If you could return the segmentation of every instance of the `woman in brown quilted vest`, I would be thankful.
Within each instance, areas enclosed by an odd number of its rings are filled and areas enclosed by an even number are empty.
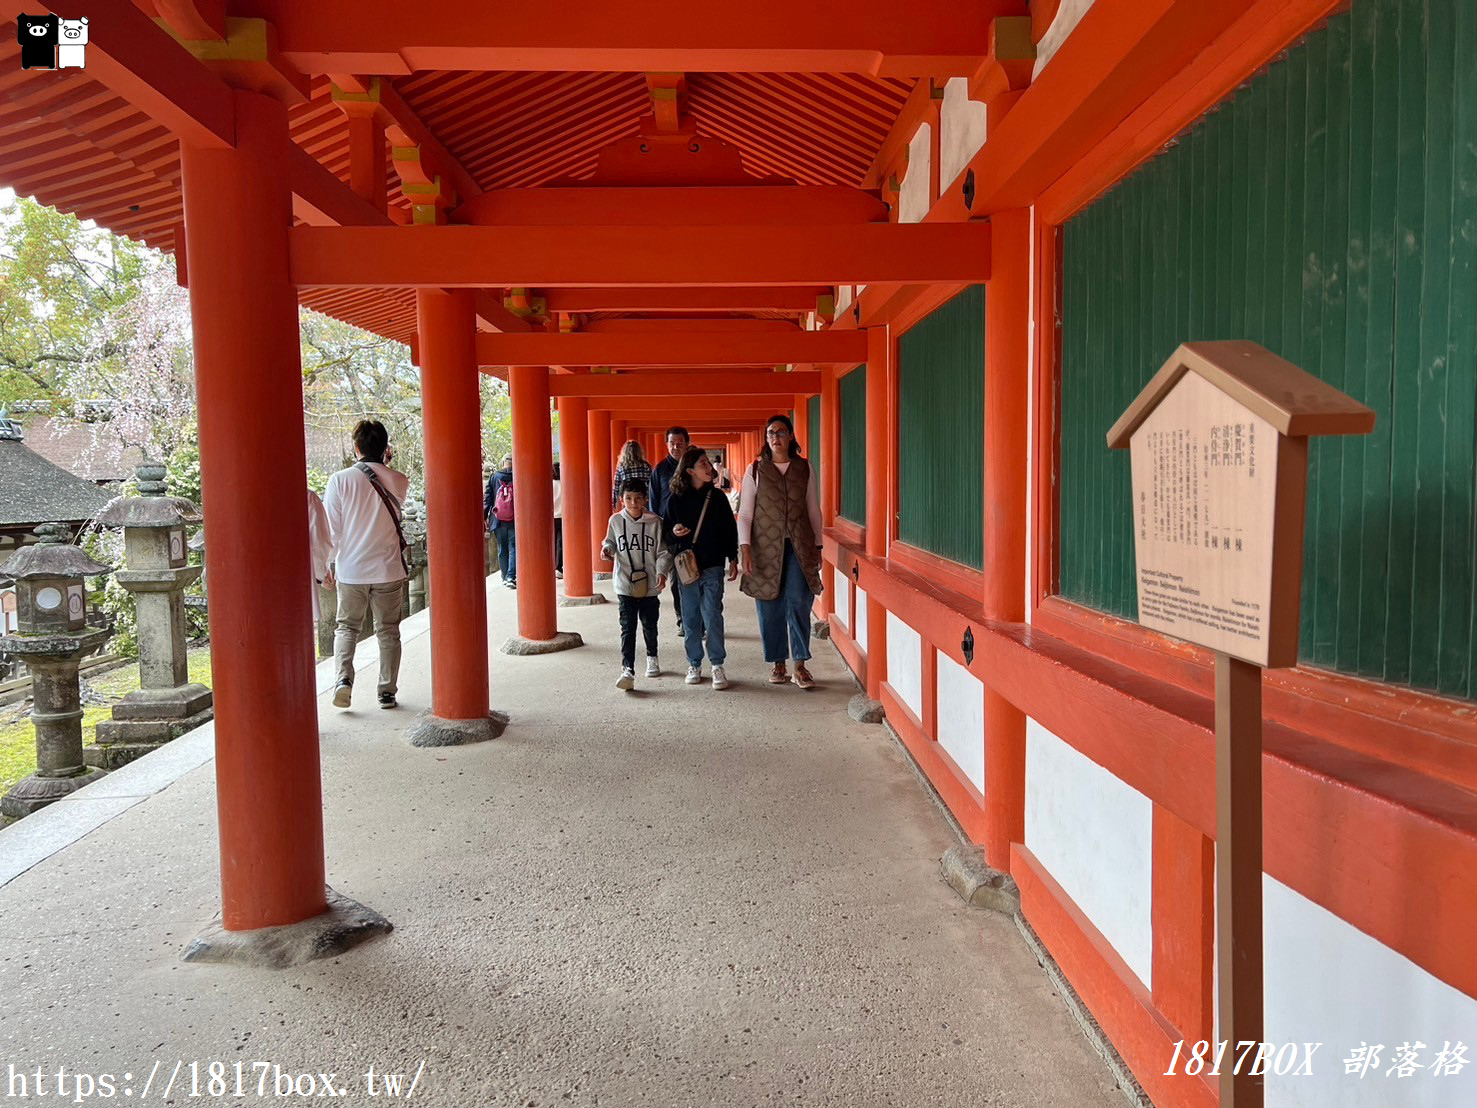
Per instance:
[[[787,659],[795,659],[794,683],[802,689],[811,690],[816,685],[805,663],[810,659],[810,613],[815,595],[821,591],[820,564],[822,525],[816,485],[809,462],[803,458],[789,417],[778,414],[767,421],[762,454],[744,472],[738,517],[742,592],[755,597],[765,660],[772,664],[771,684],[788,683]]]

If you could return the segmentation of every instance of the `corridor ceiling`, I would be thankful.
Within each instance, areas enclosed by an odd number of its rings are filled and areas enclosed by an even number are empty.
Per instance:
[[[8,3],[0,52],[0,184],[152,247],[178,254],[183,244],[178,115],[195,112],[190,90],[241,78],[239,62],[214,60],[199,44],[221,28],[225,50],[267,26],[266,61],[249,62],[288,101],[292,138],[301,151],[345,186],[351,182],[348,99],[371,89],[389,118],[387,215],[396,223],[411,223],[412,203],[393,148],[410,136],[443,180],[445,221],[470,222],[458,209],[477,193],[631,184],[597,169],[602,150],[650,137],[692,140],[728,160],[736,150],[745,178],[672,181],[673,185],[822,186],[895,202],[895,193],[877,190],[881,154],[896,159],[898,118],[937,93],[949,75],[969,75],[987,53],[990,20],[1017,9],[1005,0],[985,0],[968,13],[933,0],[907,5],[871,0],[802,6],[768,0],[722,12],[682,12],[649,2],[591,2],[560,12],[433,1],[409,7],[377,0],[229,0],[106,0],[86,5],[92,26],[87,69],[22,71],[13,20],[17,12],[47,5]],[[518,304],[559,319],[559,301],[587,306],[564,320],[566,329],[619,318],[664,318],[683,312],[801,322],[825,288],[716,291],[702,298],[662,296],[659,290],[526,290]],[[302,290],[303,304],[398,341],[413,342],[416,327],[414,290],[322,287]],[[331,223],[298,201],[295,222]],[[499,303],[511,290],[493,289]]]

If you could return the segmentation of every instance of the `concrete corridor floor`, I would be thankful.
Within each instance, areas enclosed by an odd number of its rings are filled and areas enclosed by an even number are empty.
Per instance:
[[[513,715],[507,735],[489,744],[433,751],[410,748],[402,733],[429,698],[429,636],[407,641],[398,712],[374,707],[372,671],[361,673],[355,708],[338,712],[320,697],[328,877],[334,888],[388,915],[395,932],[341,957],[283,971],[181,964],[180,951],[219,906],[213,762],[207,762],[0,888],[0,1097],[15,1073],[112,1075],[117,1097],[187,1104],[293,1103],[273,1095],[277,1071],[297,1077],[330,1072],[341,1104],[385,1104],[382,1073],[418,1074],[413,1101],[435,1106],[686,1105],[1121,1105],[1124,1099],[1008,918],[965,907],[939,877],[939,858],[956,839],[884,730],[851,722],[844,709],[855,688],[830,644],[815,643],[817,692],[766,684],[752,602],[729,586],[730,691],[685,686],[669,601],[662,606],[663,677],[619,693],[616,607],[561,609],[560,627],[584,635],[584,648],[541,658],[492,654],[493,705]],[[489,581],[493,648],[512,631],[516,594]]]

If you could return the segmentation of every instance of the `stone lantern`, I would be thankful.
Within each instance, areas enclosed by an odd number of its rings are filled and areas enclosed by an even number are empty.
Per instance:
[[[114,498],[97,518],[102,525],[123,530],[127,567],[117,573],[117,581],[135,597],[141,689],[127,695],[112,708],[113,719],[98,724],[96,753],[88,754],[106,768],[117,768],[212,718],[212,692],[202,684],[189,682],[184,590],[202,575],[202,567],[190,565],[187,529],[201,521],[199,510],[187,499],[168,496],[162,464],[144,464],[136,468],[141,496]]]
[[[0,801],[0,814],[15,820],[59,800],[103,775],[107,771],[84,764],[78,667],[80,658],[104,645],[108,631],[87,626],[87,608],[83,578],[111,572],[111,567],[94,562],[84,551],[68,542],[70,531],[64,524],[48,523],[36,529],[41,542],[21,548],[0,569],[16,583],[18,630],[0,640],[6,652],[25,663],[31,673],[33,688],[32,718],[36,733],[37,771],[16,784]]]
[[[402,530],[409,548],[407,553],[411,569],[408,583],[407,614],[413,614],[422,610],[427,606],[427,525],[423,518],[424,506],[414,498],[407,498],[403,511]]]

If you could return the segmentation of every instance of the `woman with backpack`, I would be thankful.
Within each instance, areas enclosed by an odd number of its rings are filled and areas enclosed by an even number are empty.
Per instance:
[[[612,490],[612,511],[619,510],[621,491],[626,481],[633,479],[638,479],[650,482],[652,468],[646,458],[640,443],[635,440],[628,440],[623,446],[619,455]]]
[[[737,578],[738,533],[731,507],[715,483],[715,470],[704,449],[691,447],[684,452],[673,475],[664,514],[664,537],[675,552],[676,585],[682,590],[684,645],[689,665],[686,677],[687,684],[700,684],[705,635],[714,691],[729,687],[724,667],[726,658],[723,611],[724,568],[727,564],[727,581]]]
[[[794,684],[807,691],[816,685],[805,663],[810,659],[810,612],[815,594],[821,593],[820,564],[822,524],[814,473],[794,437],[793,422],[783,414],[771,417],[765,425],[765,444],[758,459],[744,471],[737,525],[743,578],[740,590],[755,598],[765,659],[773,665],[769,683],[782,684],[791,680],[786,669],[787,657],[795,659]]]
[[[504,455],[502,467],[490,476],[484,498],[485,517],[490,529],[497,538],[499,566],[505,587],[515,589],[517,572],[514,486],[512,468],[512,455]]]

